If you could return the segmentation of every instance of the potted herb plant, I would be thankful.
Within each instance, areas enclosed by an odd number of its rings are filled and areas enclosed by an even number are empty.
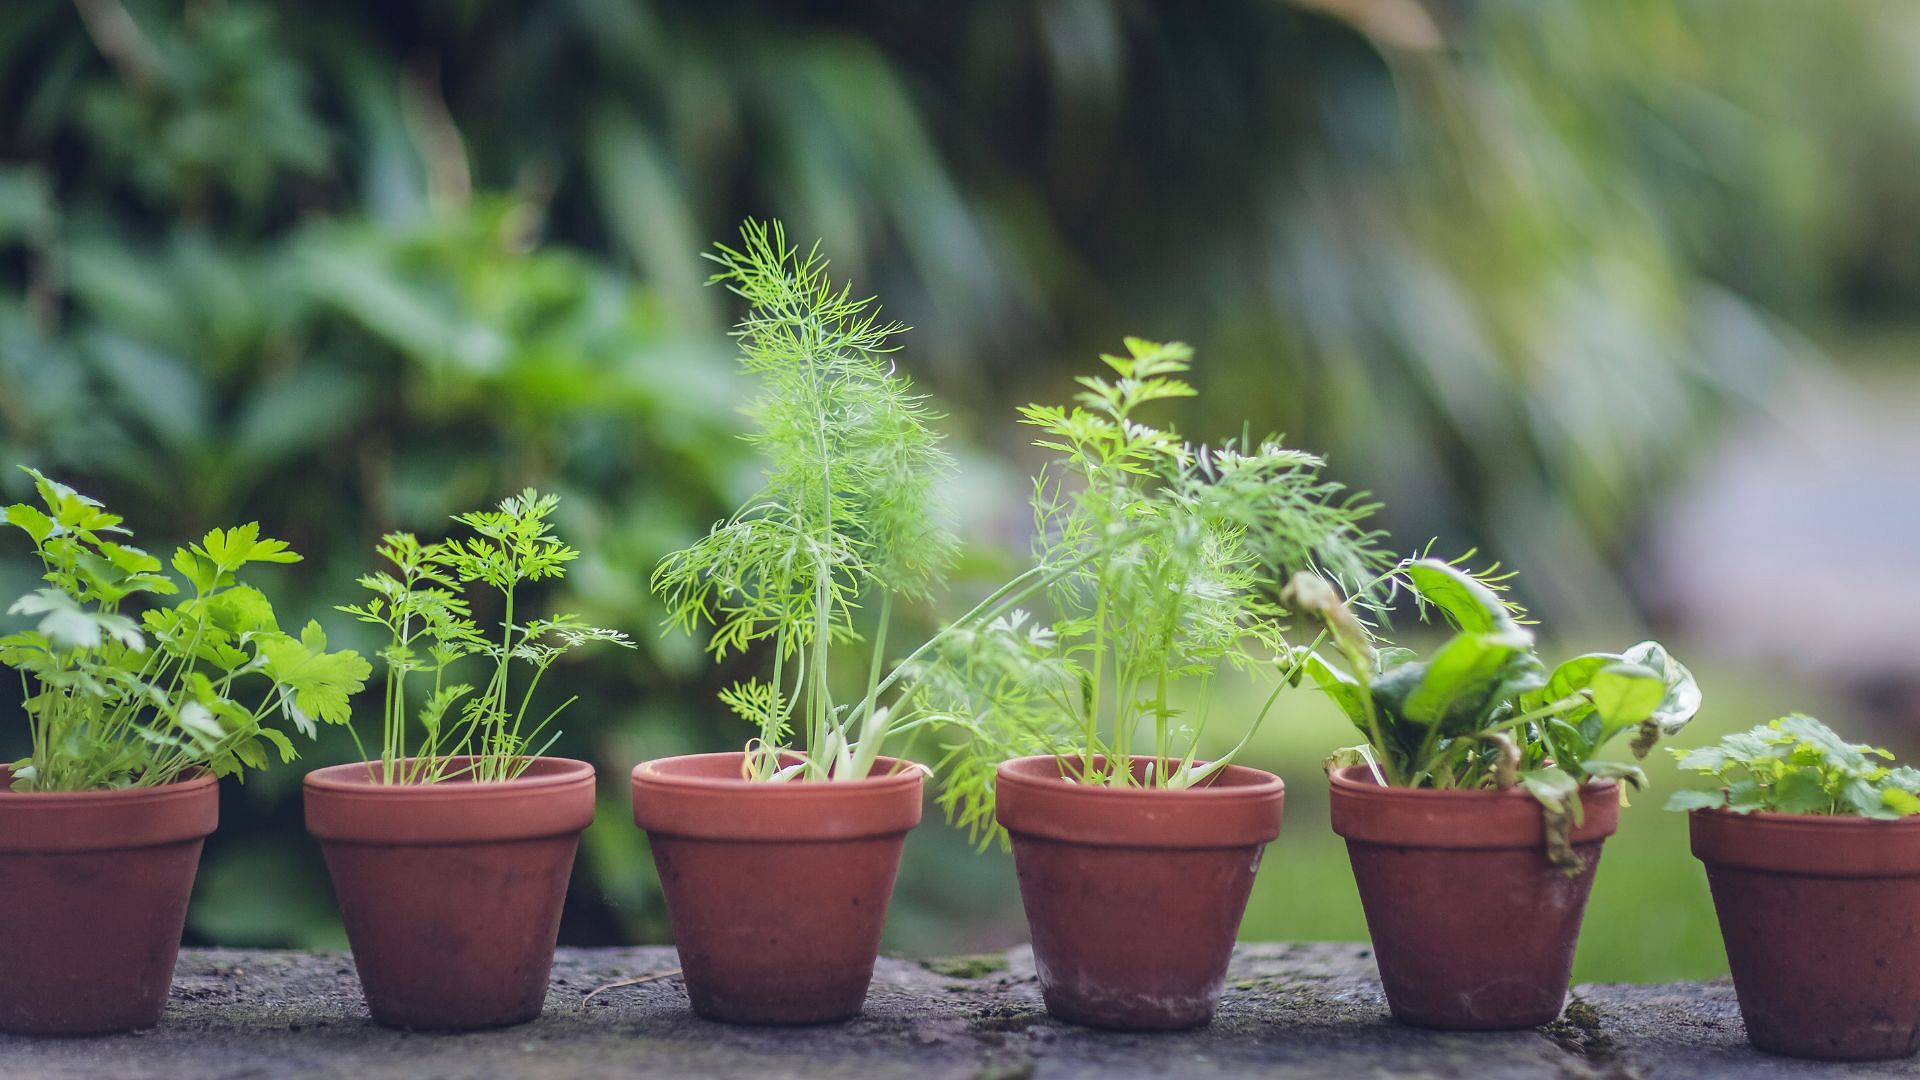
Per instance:
[[[720,699],[758,732],[743,751],[667,758],[640,763],[632,777],[634,819],[649,835],[694,1011],[705,1018],[751,1024],[820,1023],[855,1016],[863,1005],[905,836],[920,820],[924,768],[881,755],[884,739],[919,725],[907,706],[886,700],[902,675],[884,666],[895,609],[927,598],[957,546],[935,493],[952,469],[921,402],[888,356],[899,326],[881,321],[872,303],[830,283],[819,249],[804,253],[788,245],[781,225],[747,222],[739,249],[718,247],[716,276],[750,305],[737,331],[744,370],[760,378],[764,391],[748,409],[767,474],[762,492],[695,544],[662,560],[653,579],[677,626],[713,625],[709,647],[717,659],[764,642],[772,671],[724,690]],[[857,688],[843,693],[833,679],[839,657],[864,646]]]
[[[20,674],[32,752],[0,770],[0,1032],[76,1036],[124,1031],[157,1024],[164,1008],[203,840],[217,825],[217,778],[265,766],[271,749],[284,762],[295,758],[294,744],[273,720],[311,737],[315,720],[342,723],[370,668],[352,651],[329,652],[320,626],[310,622],[297,638],[280,630],[268,597],[239,578],[252,565],[299,561],[282,541],[260,537],[257,523],[212,531],[171,558],[188,591],[163,573],[159,560],[131,544],[121,518],[73,489],[30,470],[41,504],[6,506],[4,521],[28,534],[42,563],[44,585],[13,602],[8,613],[36,619],[34,627],[0,637],[0,662]]]
[[[1060,455],[1036,483],[1037,573],[1053,618],[1048,628],[1017,615],[951,634],[916,686],[966,737],[951,748],[943,799],[953,817],[984,835],[1003,830],[1011,845],[1047,1010],[1069,1022],[1131,1030],[1184,1029],[1210,1020],[1264,846],[1280,829],[1284,789],[1279,777],[1234,762],[1254,737],[1284,684],[1290,660],[1277,593],[1289,570],[1313,567],[1347,582],[1373,577],[1385,560],[1363,522],[1369,511],[1320,475],[1320,460],[1276,442],[1199,448],[1143,421],[1140,410],[1153,402],[1190,395],[1188,347],[1127,339],[1127,355],[1102,357],[1113,377],[1086,377],[1073,407],[1027,406],[1022,419],[1043,432],[1037,444]],[[1227,666],[1265,673],[1275,681],[1272,694],[1217,757],[1201,758],[1212,679]]]
[[[1748,1038],[1758,1049],[1799,1057],[1835,1060],[1870,1060],[1911,1056],[1920,1048],[1920,815],[1920,770],[1888,766],[1894,755],[1883,749],[1848,743],[1811,716],[1794,714],[1692,751],[1675,751],[1680,767],[1714,779],[1714,789],[1676,791],[1667,808],[1690,811],[1691,846],[1707,873]]]
[[[1555,1018],[1563,1007],[1579,928],[1603,841],[1617,828],[1621,780],[1639,788],[1647,779],[1639,765],[1594,756],[1617,737],[1632,730],[1636,758],[1687,723],[1701,703],[1692,675],[1658,644],[1646,641],[1619,654],[1593,653],[1547,668],[1497,578],[1475,575],[1437,559],[1410,560],[1386,580],[1412,588],[1424,614],[1436,609],[1452,627],[1453,635],[1425,658],[1401,648],[1381,648],[1324,578],[1296,576],[1286,594],[1296,608],[1322,617],[1344,670],[1311,652],[1302,668],[1347,715],[1367,741],[1329,760],[1332,825],[1346,840],[1389,1007],[1395,1020],[1426,1027],[1479,1030],[1535,1026]]]
[[[469,535],[429,544],[408,533],[388,534],[375,551],[391,567],[360,579],[372,596],[364,605],[341,608],[386,633],[382,742],[376,755],[361,745],[362,761],[313,771],[304,782],[306,825],[322,846],[370,1013],[383,1026],[450,1031],[505,1026],[533,1019],[543,1006],[566,888],[580,835],[594,815],[594,770],[587,762],[542,756],[559,734],[547,729],[572,698],[541,714],[535,694],[556,659],[592,641],[631,646],[623,633],[589,626],[572,614],[526,619],[527,587],[562,575],[578,553],[555,536],[551,520],[559,499],[529,489],[492,509],[457,516]],[[492,595],[500,607],[496,633],[481,629],[467,595],[474,590]],[[481,686],[454,681],[454,672],[471,656],[486,674]]]

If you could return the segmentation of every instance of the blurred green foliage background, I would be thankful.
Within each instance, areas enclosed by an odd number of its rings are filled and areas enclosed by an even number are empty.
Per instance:
[[[257,519],[309,557],[278,580],[283,611],[316,614],[347,644],[361,629],[339,615],[383,530],[437,532],[447,516],[531,483],[562,494],[561,533],[587,553],[565,584],[565,606],[641,637],[641,650],[586,653],[564,671],[575,703],[560,750],[601,766],[604,808],[580,859],[563,941],[662,940],[667,932],[643,842],[627,816],[624,771],[643,756],[737,745],[745,736],[711,700],[723,680],[688,640],[658,636],[647,571],[757,485],[739,430],[726,294],[703,288],[702,250],[748,214],[780,217],[915,329],[901,363],[943,406],[964,466],[957,498],[976,543],[954,591],[964,601],[1023,550],[1029,453],[1010,406],[1065,395],[1070,375],[1125,333],[1194,342],[1203,397],[1177,419],[1194,436],[1273,430],[1331,457],[1336,476],[1377,493],[1403,545],[1476,546],[1511,565],[1558,648],[1623,646],[1672,613],[1641,570],[1647,536],[1728,423],[1777,406],[1783,384],[1856,354],[1900,357],[1920,284],[1919,10],[1896,1],[1244,0],[1196,7],[1125,0],[927,5],[425,0],[414,4],[23,0],[0,14],[0,461],[30,463],[107,500],[157,549],[216,525]],[[298,819],[299,768],[277,768],[230,789],[190,919],[198,940],[271,945],[341,944],[323,871]],[[1603,863],[1579,976],[1650,980],[1724,971],[1702,878],[1655,793],[1634,808]],[[1305,691],[1258,755],[1292,782],[1287,833],[1271,851],[1245,932],[1252,938],[1362,935],[1339,844],[1326,831],[1318,757],[1351,738]],[[1007,945],[1023,934],[1007,863],[933,824],[914,836],[890,931],[893,947],[922,952]],[[1702,737],[1826,700],[1788,673],[1767,677],[1681,637],[1708,690]],[[0,585],[17,595],[31,578],[21,545],[0,545]],[[306,755],[316,765],[352,756],[340,736]],[[0,752],[24,726],[1,715]]]

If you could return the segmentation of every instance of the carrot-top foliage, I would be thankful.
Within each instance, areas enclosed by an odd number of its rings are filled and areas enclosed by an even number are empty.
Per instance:
[[[390,567],[359,579],[371,600],[339,609],[385,629],[390,641],[379,653],[386,669],[382,707],[383,739],[377,757],[360,748],[376,782],[419,784],[446,780],[503,781],[518,777],[560,734],[547,730],[572,697],[542,715],[535,715],[535,694],[551,664],[573,649],[596,641],[632,648],[633,642],[622,632],[590,626],[571,613],[523,621],[524,586],[561,576],[579,553],[554,536],[550,520],[559,498],[529,489],[489,509],[456,516],[470,534],[424,545],[413,533],[397,532],[385,536],[375,551]],[[472,616],[468,593],[474,589],[499,593],[501,610],[497,633],[483,629]],[[451,677],[462,659],[477,655],[487,663],[487,681],[479,688]],[[414,699],[415,676],[428,684],[424,698]],[[526,674],[515,682],[516,663]]]
[[[352,651],[328,651],[324,631],[311,621],[296,635],[282,631],[267,595],[240,579],[249,566],[300,561],[284,542],[260,536],[258,523],[209,531],[200,541],[174,551],[170,565],[188,585],[185,593],[155,557],[127,542],[132,533],[99,502],[28,468],[41,503],[6,506],[5,521],[28,535],[40,560],[45,585],[14,601],[7,613],[34,619],[32,628],[0,637],[0,663],[19,672],[33,750],[12,766],[13,788],[22,791],[78,791],[166,784],[202,767],[221,777],[267,765],[269,748],[284,762],[296,758],[295,745],[275,720],[310,738],[318,723],[347,723],[350,697],[364,686],[370,666]]]
[[[1279,601],[1280,584],[1299,571],[1359,588],[1391,562],[1365,521],[1373,508],[1323,476],[1321,459],[1271,439],[1203,447],[1147,422],[1146,407],[1196,392],[1184,379],[1192,356],[1188,346],[1129,338],[1126,355],[1101,357],[1109,374],[1083,377],[1073,405],[1026,405],[1021,420],[1040,430],[1037,445],[1057,455],[1034,483],[1035,565],[1026,577],[1042,588],[1046,620],[1013,611],[978,627],[960,626],[917,673],[916,691],[959,736],[949,746],[943,802],[953,817],[983,839],[993,836],[994,770],[1009,757],[1042,753],[1063,758],[1063,772],[1081,783],[1179,788],[1205,784],[1245,748],[1268,714],[1295,661],[1283,634],[1288,613]],[[1267,676],[1275,685],[1263,708],[1241,721],[1229,750],[1202,762],[1201,739],[1213,718],[1208,699],[1215,675],[1228,667]],[[1144,770],[1131,767],[1136,754],[1148,758]]]

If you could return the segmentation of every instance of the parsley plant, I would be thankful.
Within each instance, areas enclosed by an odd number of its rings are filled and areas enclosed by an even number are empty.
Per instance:
[[[0,663],[18,671],[33,751],[12,766],[15,791],[77,791],[167,784],[203,767],[222,777],[265,766],[270,746],[284,763],[297,757],[292,740],[267,722],[278,718],[310,738],[318,721],[343,725],[350,718],[349,697],[364,685],[370,666],[353,651],[330,652],[319,624],[310,621],[296,637],[281,630],[267,596],[238,578],[249,565],[297,562],[301,558],[281,541],[260,536],[258,523],[210,531],[198,542],[175,551],[171,564],[192,590],[170,606],[149,606],[135,618],[123,610],[128,603],[181,594],[156,557],[125,542],[132,534],[101,503],[30,469],[41,505],[8,505],[4,521],[28,534],[40,559],[46,585],[16,600],[7,613],[36,618],[35,627],[0,637]]]

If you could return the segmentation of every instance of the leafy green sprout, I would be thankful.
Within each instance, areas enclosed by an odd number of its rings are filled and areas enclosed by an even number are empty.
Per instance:
[[[389,642],[379,653],[386,669],[382,708],[382,741],[377,759],[354,737],[374,779],[383,784],[425,784],[460,778],[483,782],[515,779],[560,736],[546,729],[574,699],[570,697],[538,719],[533,719],[534,696],[550,666],[570,650],[595,642],[635,647],[624,633],[588,625],[571,613],[516,623],[523,585],[560,577],[579,553],[556,538],[550,520],[559,498],[529,489],[502,501],[496,508],[456,516],[472,535],[425,545],[405,531],[388,534],[374,550],[390,567],[359,579],[374,598],[339,610],[387,630]],[[499,592],[503,611],[497,637],[490,637],[474,620],[465,592],[476,587]],[[449,671],[464,658],[477,655],[491,661],[491,674],[483,687],[449,680]],[[415,675],[431,678],[427,694],[411,713],[419,729],[418,740],[409,739],[410,679]],[[530,670],[523,687],[512,683],[515,660]]]
[[[1603,747],[1632,730],[1631,754],[1643,759],[1657,741],[1680,731],[1700,707],[1700,693],[1692,675],[1657,642],[1643,642],[1620,653],[1591,653],[1568,660],[1549,671],[1537,653],[1522,610],[1504,596],[1506,577],[1493,573],[1475,574],[1454,563],[1424,557],[1407,560],[1384,580],[1390,594],[1404,588],[1415,596],[1423,618],[1437,610],[1454,633],[1425,659],[1405,648],[1381,647],[1333,587],[1317,575],[1297,575],[1283,594],[1288,603],[1324,622],[1341,667],[1308,650],[1299,667],[1347,716],[1367,741],[1334,753],[1328,767],[1362,764],[1385,786],[1460,790],[1524,788],[1539,801],[1546,816],[1548,855],[1570,874],[1583,869],[1569,836],[1582,820],[1581,786],[1592,780],[1618,779],[1639,789],[1648,782],[1640,765],[1595,756]]]
[[[78,791],[168,784],[204,767],[218,777],[266,766],[270,747],[284,764],[297,756],[292,739],[267,722],[279,717],[308,738],[316,734],[315,721],[343,725],[350,717],[349,700],[370,674],[369,665],[352,651],[328,652],[325,633],[312,621],[296,637],[280,630],[268,598],[238,577],[250,565],[293,563],[301,558],[282,541],[260,537],[258,523],[214,531],[175,552],[170,563],[192,590],[170,606],[147,606],[136,621],[123,606],[181,593],[155,557],[127,542],[132,534],[99,502],[28,468],[41,503],[6,506],[4,521],[28,534],[42,565],[44,586],[14,601],[8,614],[34,617],[35,628],[0,637],[0,662],[20,673],[32,753],[11,766],[16,791]]]
[[[1743,732],[1728,735],[1716,744],[1690,750],[1672,750],[1679,768],[1712,778],[1719,785],[1711,790],[1689,789],[1675,792],[1666,804],[1668,810],[1723,809],[1742,814],[1760,811],[1777,813],[1859,817],[1886,821],[1920,813],[1920,771],[1908,766],[1889,766],[1895,755],[1886,749],[1847,742],[1815,717],[1794,713]]]
[[[946,634],[936,657],[915,669],[915,692],[958,734],[941,765],[947,776],[941,799],[951,817],[984,844],[999,834],[993,819],[995,771],[1009,757],[1039,754],[1062,758],[1063,772],[1082,783],[1178,789],[1207,784],[1251,743],[1290,677],[1294,657],[1283,636],[1286,611],[1276,600],[1277,584],[1295,570],[1353,583],[1374,579],[1390,561],[1364,523],[1373,508],[1321,476],[1322,460],[1271,440],[1198,447],[1140,419],[1144,405],[1191,396],[1189,347],[1129,338],[1126,356],[1102,356],[1112,376],[1085,376],[1073,406],[1027,405],[1022,420],[1042,431],[1036,444],[1059,455],[1035,482],[1036,579],[1054,620],[1043,626],[1021,610]],[[1270,675],[1275,688],[1229,750],[1203,763],[1198,756],[1210,720],[1213,680],[1223,668]],[[1183,683],[1197,704],[1190,712],[1179,705]]]

